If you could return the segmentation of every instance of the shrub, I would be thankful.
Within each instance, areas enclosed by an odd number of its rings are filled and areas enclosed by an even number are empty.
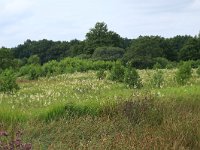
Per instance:
[[[142,86],[141,82],[140,77],[135,68],[132,68],[130,67],[126,69],[124,77],[124,82],[130,86],[130,87],[135,88],[140,88]]]
[[[98,71],[96,75],[99,80],[101,80],[105,78],[106,76],[105,70],[102,69]]]
[[[42,77],[42,69],[40,65],[30,65],[30,69],[28,75],[28,79],[31,80],[35,80],[38,79],[41,75]]]
[[[31,70],[31,65],[24,65],[26,66],[22,66],[19,71],[18,74],[18,76],[21,76],[28,75],[30,70]]]
[[[200,59],[198,60],[194,60],[186,61],[190,63],[191,63],[191,67],[194,68],[198,68],[200,65]]]
[[[29,57],[28,60],[28,64],[36,64],[34,65],[39,64],[40,64],[40,59],[37,55],[33,55]]]
[[[192,71],[191,64],[187,62],[185,62],[181,65],[180,65],[176,74],[176,80],[178,84],[183,85],[184,85],[188,82],[192,75]]]
[[[196,71],[197,75],[200,76],[200,66],[199,66]]]
[[[42,67],[43,73],[44,76],[48,76],[61,74],[61,71],[59,66],[59,62],[58,62],[54,60],[51,61],[47,62],[49,63],[45,63]]]
[[[0,149],[9,150],[31,150],[32,148],[32,144],[28,143],[24,143],[22,140],[21,135],[22,137],[22,133],[21,131],[17,131],[17,132],[14,137],[11,133],[10,137],[9,134],[5,131],[0,131]],[[8,138],[13,137],[10,139]]]
[[[159,69],[166,68],[166,67],[170,62],[165,58],[161,57],[158,57],[153,59],[155,62],[154,67],[155,65],[159,65],[159,67],[155,69]]]
[[[154,64],[153,69],[161,69],[162,68],[161,64],[157,62],[158,63]]]
[[[159,70],[155,70],[157,71],[154,73],[152,78],[150,82],[151,86],[157,88],[161,88],[162,87],[164,82],[163,71]]]
[[[124,74],[125,70],[123,66],[122,66],[120,62],[116,62],[114,66],[112,67],[109,79],[115,81],[123,82],[124,78]]]
[[[12,92],[18,90],[19,88],[18,84],[16,82],[16,77],[13,71],[14,70],[6,69],[5,71],[0,74],[0,92]]]
[[[171,69],[176,67],[176,65],[172,63],[170,63],[166,65],[166,69]]]
[[[142,69],[153,68],[154,62],[152,58],[146,57],[139,57],[132,59],[128,62],[130,63],[132,67],[134,67],[138,69]]]

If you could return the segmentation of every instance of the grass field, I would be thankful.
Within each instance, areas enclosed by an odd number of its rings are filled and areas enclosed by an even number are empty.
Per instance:
[[[200,149],[200,79],[194,72],[191,81],[186,85],[181,87],[174,82],[174,75],[177,70],[164,70],[164,85],[160,88],[152,88],[150,83],[154,70],[140,70],[139,73],[141,77],[144,87],[140,89],[131,89],[126,85],[122,83],[118,83],[107,80],[98,80],[96,77],[96,72],[66,74],[48,78],[41,78],[36,81],[29,81],[19,77],[18,82],[20,86],[20,91],[12,94],[4,93],[0,93],[0,131],[7,131],[10,135],[5,139],[1,139],[5,142],[15,138],[14,134],[19,130],[23,132],[22,138],[24,142],[31,143],[34,149],[184,149]]]

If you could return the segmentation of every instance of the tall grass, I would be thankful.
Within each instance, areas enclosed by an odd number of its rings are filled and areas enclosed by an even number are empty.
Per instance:
[[[32,143],[34,149],[178,149],[200,149],[200,92],[199,79],[193,75],[189,84],[182,86],[174,84],[173,76],[177,70],[163,70],[163,75],[165,79],[162,87],[155,89],[149,86],[150,77],[156,70],[140,70],[139,72],[144,87],[141,89],[131,89],[123,83],[118,83],[110,81],[106,79],[100,80],[96,78],[96,72],[90,72],[61,75],[47,78],[41,78],[36,81],[19,80],[20,90],[16,93],[11,94],[3,93],[0,94],[0,130],[6,130],[15,133],[19,129],[23,130],[23,141]]]

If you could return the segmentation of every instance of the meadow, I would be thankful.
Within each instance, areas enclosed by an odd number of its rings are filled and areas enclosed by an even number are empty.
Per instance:
[[[191,78],[187,84],[183,86],[178,85],[175,81],[174,77],[177,69],[162,69],[164,77],[164,81],[159,88],[152,87],[152,77],[156,70],[138,70],[143,87],[139,89],[131,88],[127,85],[123,83],[108,80],[107,78],[101,80],[96,77],[96,71],[77,72],[46,77],[41,77],[37,80],[28,80],[22,76],[17,79],[20,89],[19,91],[12,93],[0,93],[0,131],[7,131],[8,137],[0,137],[1,140],[5,143],[16,138],[15,133],[22,131],[22,142],[31,143],[33,149],[183,149],[200,149],[200,78],[194,70]],[[107,76],[110,72],[106,72]]]

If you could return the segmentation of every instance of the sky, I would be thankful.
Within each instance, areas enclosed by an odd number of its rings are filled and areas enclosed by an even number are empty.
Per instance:
[[[0,0],[0,47],[14,47],[20,44],[23,44],[27,39],[36,40],[47,39],[57,41],[68,41],[75,39],[84,40],[87,32],[94,26],[96,22],[104,22],[108,25],[108,29],[114,31],[123,37],[132,38],[136,38],[141,35],[157,35],[165,37],[172,37],[178,35],[191,35],[193,36],[198,34],[200,30],[200,0]]]

